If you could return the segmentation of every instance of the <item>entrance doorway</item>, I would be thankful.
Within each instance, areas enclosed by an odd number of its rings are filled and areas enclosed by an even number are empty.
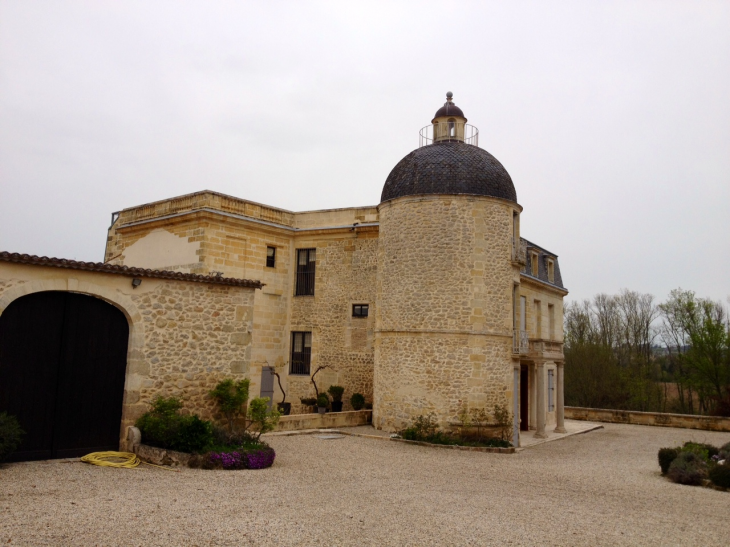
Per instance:
[[[0,316],[0,410],[16,416],[26,434],[19,449],[10,459],[16,461],[76,457],[95,451],[118,450],[129,337],[129,326],[123,313],[115,307],[97,298],[76,293],[51,291],[31,294],[13,301]]]
[[[529,431],[529,376],[528,367],[523,365],[520,370],[520,431]]]

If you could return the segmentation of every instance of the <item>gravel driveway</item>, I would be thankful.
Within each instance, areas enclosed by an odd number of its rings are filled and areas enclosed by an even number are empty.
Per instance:
[[[143,466],[132,471],[56,461],[8,464],[0,468],[0,545],[331,545],[727,545],[730,537],[730,493],[673,484],[661,477],[655,456],[658,448],[695,440],[721,444],[730,441],[730,434],[652,427],[606,424],[604,429],[531,448],[512,456],[436,449],[350,436],[337,440],[322,440],[312,436],[274,437],[269,440],[278,453],[274,467],[260,471],[167,471]]]

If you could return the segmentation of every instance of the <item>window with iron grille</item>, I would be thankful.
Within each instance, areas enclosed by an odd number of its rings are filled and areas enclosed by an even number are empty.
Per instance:
[[[266,264],[267,267],[274,268],[275,266],[276,252],[276,248],[268,245],[267,249]]]
[[[352,315],[354,317],[368,317],[369,308],[369,304],[353,304]]]
[[[312,336],[312,332],[292,332],[290,370],[290,374],[309,375],[310,371],[311,350]]]
[[[295,295],[314,295],[316,255],[316,249],[298,249],[297,252],[296,290]]]

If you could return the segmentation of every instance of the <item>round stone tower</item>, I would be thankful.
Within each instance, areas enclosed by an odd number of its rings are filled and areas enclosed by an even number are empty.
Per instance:
[[[519,243],[519,212],[513,181],[499,161],[478,146],[478,130],[466,123],[466,118],[447,93],[447,102],[436,112],[431,125],[421,130],[421,146],[402,159],[393,169],[385,182],[379,207],[380,223],[379,233],[374,380],[374,426],[391,431],[407,426],[417,415],[434,413],[443,428],[456,419],[462,407],[486,409],[490,414],[495,404],[504,404],[512,409],[513,375],[513,332],[515,289],[519,281],[519,266],[515,260],[514,245]]]

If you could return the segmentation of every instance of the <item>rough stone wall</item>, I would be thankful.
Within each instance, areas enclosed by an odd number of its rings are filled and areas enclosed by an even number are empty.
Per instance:
[[[144,322],[143,358],[135,371],[140,377],[140,382],[128,382],[124,400],[130,409],[129,419],[133,420],[147,409],[150,402],[159,395],[175,395],[181,397],[186,408],[199,414],[204,418],[220,417],[208,393],[221,379],[243,377],[251,362],[254,290],[190,283],[167,282],[161,284],[151,292],[131,295]]]
[[[0,266],[0,313],[11,302],[25,294],[49,290],[71,290],[99,297],[122,310],[128,318],[130,331],[121,433],[149,408],[149,404],[157,395],[181,397],[187,411],[198,413],[203,417],[218,419],[214,403],[206,395],[223,378],[243,378],[251,362],[254,303],[254,289],[180,281],[145,278],[137,289],[132,289],[129,276],[4,263]]]
[[[456,418],[460,405],[491,410],[494,403],[512,404],[512,293],[517,267],[511,261],[512,220],[517,206],[498,199],[467,196],[409,196],[381,204],[378,261],[375,373],[374,423],[377,427],[391,430],[405,426],[417,415],[434,411],[442,425]]]
[[[307,239],[299,238],[296,242],[296,248],[316,248],[316,267],[314,296],[293,296],[290,331],[312,331],[313,342],[310,375],[320,366],[329,366],[316,375],[317,384],[321,392],[333,384],[345,387],[343,399],[345,410],[350,409],[349,399],[354,392],[362,393],[368,401],[372,401],[373,383],[373,337],[374,317],[376,309],[375,286],[377,267],[377,231],[362,233],[350,232],[346,235],[340,234]],[[313,396],[314,390],[309,376],[289,375],[288,380],[289,390],[288,397],[293,405],[292,412],[308,412],[299,403],[299,398]],[[365,318],[352,317],[352,304],[369,304],[369,316]]]

